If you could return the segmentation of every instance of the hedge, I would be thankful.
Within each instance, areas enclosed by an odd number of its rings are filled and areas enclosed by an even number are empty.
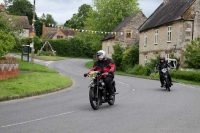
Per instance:
[[[172,78],[185,80],[197,82],[200,82],[200,72],[192,71],[183,71],[173,70],[175,71],[170,71],[170,73],[172,77]]]

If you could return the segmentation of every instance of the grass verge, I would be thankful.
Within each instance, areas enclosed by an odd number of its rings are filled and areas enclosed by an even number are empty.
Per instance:
[[[72,80],[68,77],[60,75],[58,72],[45,66],[40,65],[36,64],[31,64],[28,62],[23,62],[19,60],[19,64],[20,74],[18,77],[0,81],[0,101],[11,100],[26,97],[38,95],[56,91],[63,89],[70,86],[72,84]]]

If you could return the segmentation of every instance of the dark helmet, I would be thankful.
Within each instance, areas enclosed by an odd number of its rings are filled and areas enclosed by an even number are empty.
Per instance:
[[[161,56],[160,55],[160,60],[165,60],[165,57]]]

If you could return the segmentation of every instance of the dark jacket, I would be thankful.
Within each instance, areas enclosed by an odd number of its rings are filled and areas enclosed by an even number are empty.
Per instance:
[[[156,68],[158,72],[159,71],[160,72],[163,68],[167,68],[170,67],[170,66],[167,61],[163,61],[165,62],[160,62],[158,63]]]

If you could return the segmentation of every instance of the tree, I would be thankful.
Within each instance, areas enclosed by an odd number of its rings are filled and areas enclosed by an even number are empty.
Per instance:
[[[33,5],[27,0],[14,0],[9,3],[13,3],[12,4],[8,6],[7,10],[8,14],[12,15],[27,16],[29,20],[29,24],[32,24],[33,16]]]
[[[185,54],[186,61],[185,61],[188,65],[188,67],[198,69],[200,69],[200,36],[191,41],[191,43],[187,45],[187,46],[186,50],[184,54]]]
[[[106,31],[110,31],[114,29],[123,19],[132,15],[139,11],[140,11],[138,1],[136,0],[97,0],[93,0],[94,6],[94,10],[90,10],[88,14],[89,17],[88,18],[85,23],[87,28],[88,29]]]
[[[92,9],[93,8],[89,5],[85,4],[84,3],[81,7],[80,6],[77,14],[73,14],[73,16],[69,21],[68,19],[64,25],[67,27],[79,29],[84,29],[85,25],[84,23],[88,17],[89,17],[87,13],[90,12],[88,11]]]
[[[54,19],[51,14],[44,14],[44,12],[40,18],[40,21],[44,22],[46,25],[46,26],[50,26],[58,24],[57,23]]]

